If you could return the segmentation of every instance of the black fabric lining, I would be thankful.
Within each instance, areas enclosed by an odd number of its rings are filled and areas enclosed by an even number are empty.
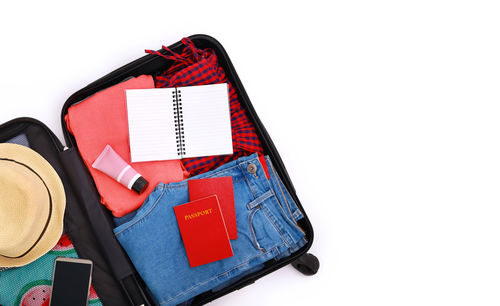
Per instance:
[[[31,171],[41,180],[45,187],[48,193],[49,197],[49,213],[43,229],[39,236],[33,245],[26,251],[22,254],[18,256],[12,257],[1,254],[0,255],[6,258],[12,258],[10,259],[20,258],[24,256],[30,252],[39,242],[45,233],[48,227],[51,218],[53,205],[52,204],[52,197],[49,189],[47,185],[41,176],[35,171],[32,168],[25,164],[12,159],[4,158],[0,158],[0,160],[8,161],[16,163],[23,166],[27,168]]]

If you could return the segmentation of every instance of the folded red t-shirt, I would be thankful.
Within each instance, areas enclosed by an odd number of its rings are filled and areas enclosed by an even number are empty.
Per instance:
[[[152,77],[143,75],[126,81],[99,92],[77,104],[71,106],[65,119],[69,130],[75,137],[81,155],[94,180],[101,197],[101,201],[116,217],[120,217],[138,208],[159,182],[167,183],[184,180],[188,174],[180,160],[156,161],[150,162],[130,163],[130,152],[125,89],[143,89],[155,87]],[[102,172],[92,168],[92,164],[108,143],[116,152],[149,182],[147,189],[140,195],[133,191],[128,189]]]

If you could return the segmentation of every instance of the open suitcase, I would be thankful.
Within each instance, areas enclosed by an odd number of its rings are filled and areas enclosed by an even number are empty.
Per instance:
[[[99,91],[119,83],[128,78],[146,74],[152,75],[167,68],[169,64],[164,58],[150,54],[119,68],[75,93],[67,100],[62,109],[62,126],[67,146],[64,146],[51,130],[41,122],[31,118],[18,118],[0,125],[0,142],[5,142],[23,135],[31,148],[41,154],[54,168],[60,176],[65,188],[67,201],[64,222],[64,228],[80,257],[90,259],[94,262],[93,285],[99,297],[104,305],[152,305],[153,301],[145,284],[140,277],[123,249],[118,242],[112,230],[114,226],[111,214],[100,202],[100,197],[93,181],[79,154],[75,139],[68,130],[64,119],[69,107]],[[291,264],[304,275],[314,275],[319,267],[319,261],[312,255],[307,252],[313,243],[313,228],[295,192],[294,188],[281,159],[271,139],[251,104],[248,96],[227,54],[219,42],[206,35],[194,35],[189,37],[198,48],[210,48],[215,50],[219,63],[225,71],[228,79],[236,89],[241,103],[255,127],[264,149],[264,153],[269,156],[284,184],[303,213],[304,218],[299,221],[301,227],[306,232],[307,244],[297,251],[288,256],[277,261],[271,260],[265,263],[263,269],[252,273],[232,284],[216,292],[208,291],[197,296],[190,302],[195,305],[204,304],[233,291],[238,290],[254,282],[258,279],[286,265]],[[168,47],[175,52],[180,52],[182,45],[180,41]]]

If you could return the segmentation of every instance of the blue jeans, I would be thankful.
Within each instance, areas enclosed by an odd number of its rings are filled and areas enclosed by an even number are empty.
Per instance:
[[[231,241],[234,256],[193,268],[190,268],[173,209],[174,206],[189,202],[188,186],[187,181],[167,184],[160,183],[137,211],[115,220],[118,225],[114,230],[117,238],[127,253],[159,305],[176,305],[206,291],[213,289],[259,266],[266,261],[285,257],[296,251],[306,243],[305,234],[296,223],[303,216],[278,176],[269,159],[266,157],[270,177],[268,181],[256,153],[225,164],[214,170],[192,177],[191,179],[214,177],[231,176],[233,181],[238,238]]]

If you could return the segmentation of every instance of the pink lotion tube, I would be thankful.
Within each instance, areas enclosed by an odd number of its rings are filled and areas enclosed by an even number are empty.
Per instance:
[[[92,165],[92,167],[103,172],[117,181],[129,189],[135,191],[139,194],[143,192],[147,188],[148,182],[134,169],[115,152],[109,144],[108,144]]]

